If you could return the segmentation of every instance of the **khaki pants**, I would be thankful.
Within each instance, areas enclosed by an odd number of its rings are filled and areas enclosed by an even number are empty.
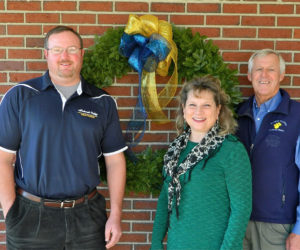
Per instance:
[[[293,227],[293,224],[282,224],[270,223],[254,221],[249,221],[243,243],[243,250],[286,250],[286,240],[291,231]]]

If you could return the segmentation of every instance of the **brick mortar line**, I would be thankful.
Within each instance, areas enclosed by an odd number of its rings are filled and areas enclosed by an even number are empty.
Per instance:
[[[255,13],[250,13],[246,12],[244,13],[230,12],[218,11],[214,12],[212,11],[208,12],[194,11],[177,11],[173,12],[161,11],[152,11],[151,9],[147,11],[128,11],[122,10],[118,11],[114,10],[108,11],[94,10],[88,10],[81,9],[77,10],[46,10],[48,11],[40,10],[0,10],[0,13],[11,14],[23,14],[24,17],[27,14],[56,14],[60,15],[67,14],[80,13],[90,15],[99,15],[103,14],[108,15],[123,15],[130,14],[143,15],[146,13],[150,13],[167,16],[171,16],[189,14],[201,14],[207,16],[212,16],[216,15],[221,14],[228,16],[268,16],[280,17],[283,16],[297,16],[296,10],[293,10],[293,13],[263,13],[259,11]],[[289,5],[297,9],[297,2],[291,2]],[[267,6],[265,5],[273,6],[275,3],[269,4],[265,3],[257,5],[257,7],[261,7],[261,5]],[[286,3],[276,3],[277,7],[282,6],[286,6]],[[247,6],[248,4],[235,3],[230,5],[242,5]],[[46,25],[45,23],[42,24]]]

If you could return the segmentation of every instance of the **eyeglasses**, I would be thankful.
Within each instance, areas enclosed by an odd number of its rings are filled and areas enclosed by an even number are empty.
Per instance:
[[[74,46],[69,47],[65,48],[59,47],[47,48],[47,50],[51,52],[51,53],[55,55],[59,55],[63,53],[65,51],[69,54],[77,54],[79,50],[83,49],[82,48],[78,48]]]

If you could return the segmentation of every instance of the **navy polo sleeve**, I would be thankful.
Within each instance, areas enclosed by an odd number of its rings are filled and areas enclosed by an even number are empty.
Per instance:
[[[20,97],[20,86],[15,86],[6,93],[1,102],[0,107],[0,147],[9,150],[16,151],[18,150],[21,139],[19,116],[20,102],[21,102]]]
[[[127,149],[127,148],[124,141],[124,137],[123,137],[118,114],[117,110],[117,106],[115,101],[111,96],[107,96],[105,104],[106,104],[107,117],[107,121],[103,139],[101,147],[104,155],[107,155],[119,152],[121,152]]]

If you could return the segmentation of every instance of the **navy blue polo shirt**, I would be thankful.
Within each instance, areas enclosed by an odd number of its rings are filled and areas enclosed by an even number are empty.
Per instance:
[[[115,100],[104,91],[89,84],[82,78],[77,91],[65,102],[50,80],[49,73],[47,72],[42,76],[16,85],[6,93],[0,105],[0,148],[9,152],[16,152],[17,156],[15,167],[15,181],[18,186],[29,192],[42,197],[60,199],[64,198],[79,197],[89,192],[98,185],[100,172],[98,164],[98,157],[118,153],[127,149],[121,131]]]

